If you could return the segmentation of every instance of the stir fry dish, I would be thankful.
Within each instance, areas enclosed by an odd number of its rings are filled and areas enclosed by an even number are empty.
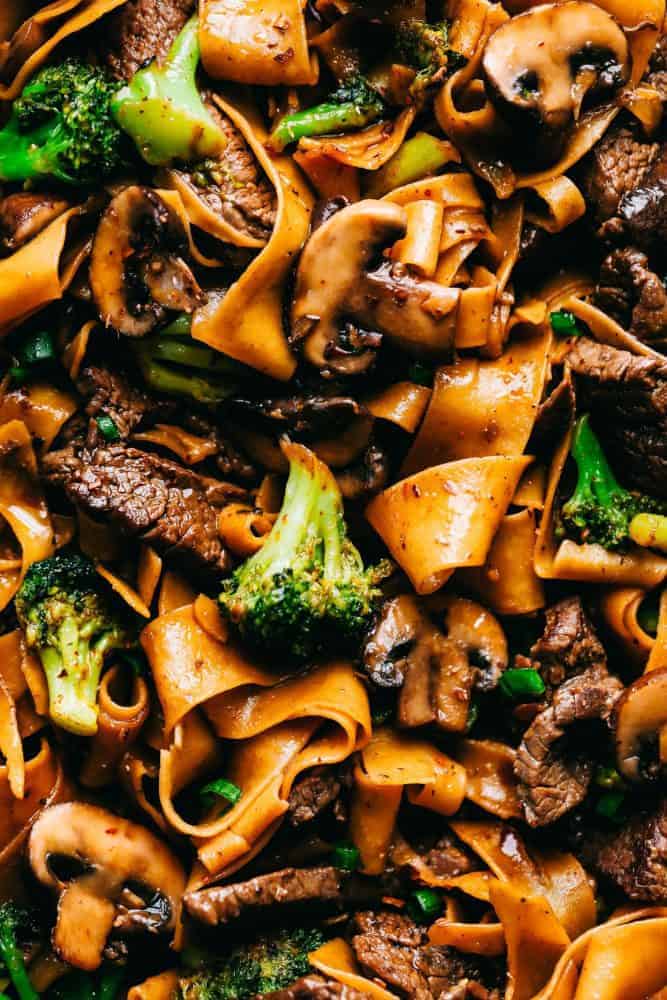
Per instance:
[[[667,1000],[667,21],[664,0],[6,0],[0,4],[0,1000],[627,1000]]]

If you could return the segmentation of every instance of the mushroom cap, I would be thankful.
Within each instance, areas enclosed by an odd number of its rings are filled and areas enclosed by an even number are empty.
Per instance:
[[[524,124],[531,121],[560,145],[564,142],[563,132],[578,116],[584,98],[593,92],[610,96],[630,78],[630,61],[628,41],[618,22],[599,6],[586,0],[569,0],[564,3],[538,5],[508,20],[491,35],[485,47],[482,63],[490,95],[503,115],[516,122],[520,117]],[[557,155],[556,145],[552,141],[553,154]]]
[[[402,206],[384,200],[366,199],[336,211],[311,233],[299,260],[291,309],[291,341],[300,344],[305,359],[326,374],[333,372],[349,375],[366,371],[383,334],[413,354],[449,358],[454,338],[459,291],[414,276],[402,265],[386,261],[384,251],[405,235],[408,215]],[[348,343],[344,335],[347,327]]]
[[[165,310],[177,310],[190,313],[206,300],[189,267],[182,258],[190,252],[187,231],[178,213],[151,188],[133,184],[124,189],[112,199],[102,216],[94,239],[90,267],[90,282],[94,300],[101,318],[105,324],[128,336],[143,336],[152,330],[165,315]]]
[[[659,737],[660,731],[667,722],[667,667],[650,671],[635,680],[625,691],[616,704],[614,713],[616,754],[618,770],[626,778],[632,781],[641,780],[641,753],[642,745],[652,738]]]
[[[147,829],[96,806],[80,802],[67,802],[47,808],[34,823],[28,841],[28,859],[35,877],[44,885],[60,894],[56,925],[53,936],[54,949],[62,959],[79,968],[96,969],[101,962],[108,935],[113,929],[129,931],[146,927],[164,932],[173,931],[186,880],[182,866],[170,849]]]

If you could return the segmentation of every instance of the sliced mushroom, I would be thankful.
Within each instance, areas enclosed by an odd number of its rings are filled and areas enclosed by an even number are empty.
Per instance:
[[[460,291],[414,277],[402,264],[383,260],[383,252],[404,235],[406,230],[406,213],[402,207],[389,202],[368,199],[338,210],[312,233],[300,258],[291,313],[291,340],[300,345],[306,359],[324,374],[355,374],[365,371],[372,363],[383,334],[413,355],[426,355],[446,360],[452,350]]]
[[[119,935],[138,930],[148,930],[154,933],[168,933],[174,931],[179,903],[185,888],[185,874],[177,858],[165,844],[143,827],[90,804],[70,802],[46,808],[33,826],[28,843],[28,857],[33,873],[40,882],[59,894],[56,925],[53,934],[53,947],[59,958],[78,968],[93,970],[101,964],[109,936],[114,932]]]
[[[568,127],[578,119],[584,99],[609,99],[629,78],[630,62],[627,38],[617,21],[597,4],[583,0],[570,0],[564,3],[540,5],[511,18],[492,34],[484,50],[483,63],[489,94],[501,114],[512,126],[521,128],[525,149],[529,150],[534,162],[536,154],[546,161],[556,159],[566,140]]]
[[[381,687],[401,687],[398,702],[398,723],[407,728],[433,723],[450,732],[462,732],[466,729],[473,689],[488,690],[495,686],[507,664],[507,647],[504,634],[496,619],[480,605],[463,598],[448,596],[439,607],[444,613],[444,629],[439,629],[414,597],[403,594],[385,604],[376,626],[368,640],[364,652],[364,666],[371,680]]]
[[[0,201],[0,250],[11,254],[36,236],[56,218],[69,208],[69,204],[65,199],[44,193],[26,192],[11,193]]]
[[[632,683],[625,691],[615,707],[615,735],[618,770],[623,776],[632,781],[636,781],[649,774],[656,761],[642,761],[642,754],[651,750],[651,744],[661,751],[661,731],[667,724],[667,667],[647,672]]]
[[[152,189],[135,185],[126,188],[113,198],[102,217],[94,240],[90,268],[90,279],[94,300],[103,322],[123,334],[136,337],[145,335],[164,319],[168,310],[191,313],[206,300],[183,256],[188,254],[188,236],[182,221],[174,209]]]

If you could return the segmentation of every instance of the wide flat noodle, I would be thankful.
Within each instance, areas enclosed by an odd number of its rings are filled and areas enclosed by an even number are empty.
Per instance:
[[[544,585],[535,571],[534,559],[536,540],[536,516],[534,510],[524,509],[503,517],[483,566],[459,569],[459,577],[464,586],[468,588],[496,613],[504,615],[520,615],[532,613],[544,607],[546,600]]]
[[[408,476],[430,466],[461,459],[494,455],[522,455],[531,433],[549,369],[549,354],[552,337],[548,323],[536,335],[513,340],[498,359],[486,360],[472,357],[460,358],[455,364],[441,367],[437,372],[428,409],[402,469],[403,474]]]
[[[394,121],[381,121],[357,132],[348,133],[338,136],[315,138],[303,138],[299,141],[297,153],[300,157],[324,157],[346,167],[376,170],[383,166],[399,149],[415,117],[415,108],[405,108]]]
[[[160,615],[146,626],[141,634],[140,641],[148,659],[164,715],[164,727],[166,736],[194,708],[219,695],[238,687],[250,685],[269,686],[276,683],[276,675],[256,665],[234,644],[220,642],[204,629],[196,617],[193,605],[185,605]]]
[[[24,423],[33,437],[38,439],[40,445],[45,451],[49,449],[55,438],[66,422],[76,411],[78,404],[74,395],[56,387],[44,383],[34,382],[27,386],[14,389],[5,393],[0,399],[0,426],[12,420],[19,420]]]
[[[267,245],[225,293],[209,295],[209,303],[195,312],[192,324],[192,337],[272,377],[283,380],[289,379],[295,370],[296,361],[289,348],[283,329],[282,314],[284,281],[307,235],[313,202],[312,194],[289,157],[269,157],[263,145],[268,135],[256,112],[250,109],[242,110],[217,96],[216,101],[247,141],[276,191],[277,215],[273,233]]]
[[[108,13],[124,4],[127,0],[56,0],[35,13],[31,19],[32,23],[38,26],[46,26],[64,16],[67,17],[46,41],[24,61],[14,79],[7,85],[0,85],[0,100],[13,100],[18,97],[26,83],[30,78],[47,60],[52,52],[61,41],[91,25]]]
[[[395,1000],[395,995],[362,975],[358,966],[351,946],[343,938],[334,938],[309,955],[309,961],[317,969],[326,975],[348,987],[376,1000]]]
[[[318,75],[318,57],[309,53],[303,3],[299,0],[245,0],[241,5],[235,0],[204,0],[200,5],[200,40],[202,61],[207,73],[213,77],[250,85],[287,86],[316,84]]]
[[[30,565],[51,555],[54,550],[54,530],[40,486],[35,477],[36,461],[27,429],[22,422],[14,420],[3,425],[0,429],[0,439],[0,456],[3,455],[3,442],[9,446],[11,452],[0,461],[0,514],[13,533],[20,548],[20,566],[0,570],[0,610],[4,609],[14,596]],[[21,441],[21,429],[24,436]]]
[[[429,594],[441,587],[457,567],[483,565],[493,539],[513,495],[522,472],[531,461],[528,457],[489,456],[480,458],[469,458],[432,467],[400,481],[378,495],[366,508],[366,517],[385,543],[394,558],[409,577],[418,594]]]

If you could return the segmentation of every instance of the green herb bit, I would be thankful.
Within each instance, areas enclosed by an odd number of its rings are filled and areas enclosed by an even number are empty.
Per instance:
[[[550,322],[553,330],[556,335],[564,337],[580,336],[585,332],[576,317],[571,311],[562,309],[550,313]]]
[[[515,701],[525,701],[539,699],[546,690],[545,685],[538,671],[532,668],[523,669],[509,668],[502,676],[499,686],[503,694]]]
[[[225,800],[228,804],[226,808],[229,808],[237,803],[240,799],[242,795],[241,789],[235,783],[223,778],[219,778],[203,786],[199,793],[205,805],[209,807],[213,805],[218,797]]]
[[[347,871],[354,871],[358,869],[360,858],[360,851],[354,844],[348,841],[341,841],[333,847],[331,855],[331,862],[336,868]]]
[[[422,888],[412,892],[407,909],[409,914],[416,923],[431,923],[440,916],[443,910],[443,904],[441,895],[437,891],[427,888]]]
[[[120,434],[116,425],[112,418],[105,414],[101,414],[96,419],[97,426],[104,440],[108,443],[116,442],[120,440]]]

